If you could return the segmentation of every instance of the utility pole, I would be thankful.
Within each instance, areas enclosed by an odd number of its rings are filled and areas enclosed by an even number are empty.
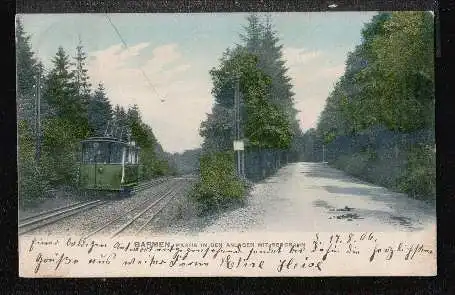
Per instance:
[[[246,178],[245,169],[245,150],[243,149],[239,151],[241,154],[241,172],[242,178]],[[239,115],[239,133],[243,141],[244,137],[244,134],[243,129],[240,128],[241,116],[241,109],[242,95],[239,91],[239,107],[238,111]]]
[[[234,103],[234,107],[235,127],[235,140],[239,140],[240,135],[239,132],[239,111],[238,113],[239,107],[239,89],[238,78],[236,75],[235,84]],[[237,150],[236,154],[237,162],[237,172],[239,176],[241,175],[241,171],[240,166],[241,168],[240,159],[240,150]]]
[[[236,160],[236,170],[239,177],[243,178],[245,177],[244,168],[244,158],[243,149],[244,151],[243,141],[241,140],[240,123],[241,116],[240,111],[241,110],[240,105],[240,96],[239,77],[237,74],[235,78],[234,97],[234,124],[235,128],[234,133],[235,131],[234,149]]]
[[[323,151],[322,156],[322,161],[324,164],[325,160],[325,146],[323,143],[322,149],[323,147],[322,153]]]
[[[37,162],[39,162],[40,158],[41,148],[41,119],[40,121],[41,113],[41,87],[42,89],[41,80],[41,67],[39,67],[38,70],[37,78],[37,82],[35,85],[35,92],[36,90],[35,97],[35,124],[36,146],[36,152],[35,157]]]

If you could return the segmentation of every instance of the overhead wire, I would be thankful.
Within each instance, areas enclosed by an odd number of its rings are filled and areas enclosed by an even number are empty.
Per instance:
[[[124,46],[128,51],[130,50],[128,45],[116,26],[115,25],[112,21],[108,14],[106,13],[105,15],[108,21],[113,28],[119,38]],[[149,78],[141,67],[139,67],[140,70],[143,76],[146,80],[148,84],[156,94],[161,100],[161,102],[164,102],[164,97],[163,97],[159,94],[157,90],[153,85]]]

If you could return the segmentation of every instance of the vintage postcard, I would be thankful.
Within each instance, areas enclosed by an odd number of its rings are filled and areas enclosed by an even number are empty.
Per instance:
[[[18,163],[18,204],[19,268],[21,277],[302,276],[436,276],[436,148],[435,139],[434,14],[430,11],[355,12],[120,14],[20,14],[16,16]]]

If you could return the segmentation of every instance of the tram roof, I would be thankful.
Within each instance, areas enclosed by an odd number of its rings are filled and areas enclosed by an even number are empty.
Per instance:
[[[121,140],[117,138],[111,137],[91,137],[81,141],[81,143],[90,142],[111,142],[125,145],[129,145],[129,143]],[[135,146],[138,148],[140,147]]]

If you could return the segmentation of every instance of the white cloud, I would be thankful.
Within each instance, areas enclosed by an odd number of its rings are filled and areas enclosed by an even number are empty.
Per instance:
[[[96,62],[97,66],[99,66],[101,70],[106,67],[110,68],[123,66],[126,60],[127,61],[133,57],[139,55],[140,51],[148,47],[150,43],[141,43],[131,47],[127,51],[123,44],[118,44],[110,47],[105,50],[95,52],[90,55],[90,59],[91,63]],[[115,63],[111,62],[115,59]]]
[[[309,51],[304,48],[286,47],[284,48],[283,49],[283,55],[286,61],[288,67],[304,64],[321,56],[323,52],[319,51]]]
[[[210,92],[211,87],[208,75],[202,75],[188,71],[193,66],[186,62],[179,49],[177,44],[168,44],[151,49],[149,43],[142,43],[131,47],[127,50],[119,44],[102,51],[92,53],[89,63],[89,71],[93,83],[103,82],[107,93],[112,103],[125,106],[135,104],[139,106],[144,121],[151,126],[156,136],[166,151],[173,152],[199,146],[201,142],[198,131],[201,120],[205,119],[205,114],[210,111],[212,100]],[[134,63],[141,57],[140,68]],[[141,69],[149,79],[152,85],[150,86]],[[161,98],[165,98],[165,102],[161,102]],[[147,59],[146,54],[150,55]]]

